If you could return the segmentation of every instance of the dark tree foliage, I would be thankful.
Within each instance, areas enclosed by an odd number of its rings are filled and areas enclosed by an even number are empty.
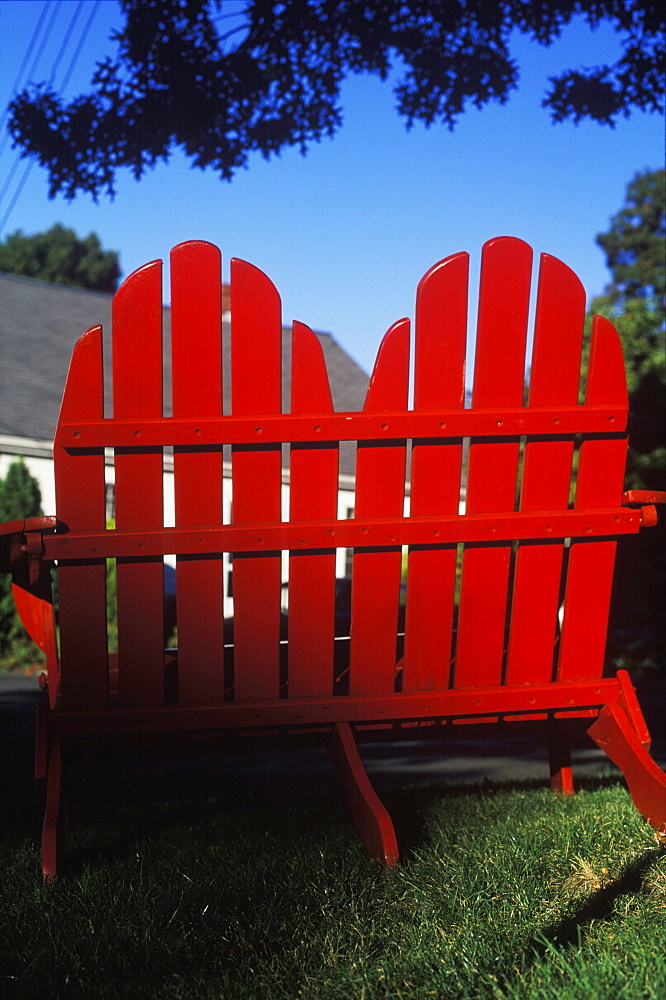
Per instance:
[[[9,465],[5,478],[0,480],[0,523],[16,519],[41,515],[41,496],[38,484],[22,460],[17,460]],[[0,574],[0,664],[9,657],[14,665],[23,665],[38,660],[40,655],[25,632],[16,612],[11,589],[11,574]]]
[[[616,326],[622,340],[627,372],[632,421],[628,473],[628,486],[639,489],[666,489],[666,368],[665,364],[666,206],[666,170],[639,173],[627,187],[625,206],[611,219],[609,232],[597,235],[597,242],[605,253],[612,280],[601,295],[592,301],[589,311],[609,317]]]
[[[628,186],[624,206],[611,218],[609,231],[598,235],[597,242],[605,252],[612,279],[602,295],[592,300],[590,312],[607,316],[615,323],[623,344],[630,400],[630,446],[627,465],[626,488],[666,490],[666,352],[664,299],[666,260],[666,170],[639,173]],[[663,609],[666,590],[666,509],[661,508],[659,525],[619,541],[617,569],[611,614],[610,657],[617,666],[657,666],[666,673],[666,616]]]
[[[369,72],[385,79],[393,68],[401,73],[395,88],[398,110],[408,124],[442,122],[451,129],[464,109],[494,100],[504,103],[519,81],[519,68],[508,47],[515,28],[540,44],[549,45],[575,16],[582,15],[589,24],[610,23],[623,41],[623,54],[616,64],[566,70],[552,79],[543,103],[555,121],[590,119],[610,125],[633,110],[663,110],[664,6],[644,0],[496,0],[410,0],[249,0],[244,8],[217,0],[121,0],[126,23],[114,36],[119,53],[98,63],[90,91],[65,104],[46,83],[18,95],[10,106],[10,130],[23,155],[36,158],[49,172],[51,193],[73,198],[78,191],[113,194],[116,169],[129,166],[136,178],[179,146],[198,168],[210,167],[229,179],[254,150],[268,157],[291,145],[305,152],[311,143],[333,133],[341,126],[340,85],[348,73]]]
[[[666,290],[666,261],[664,252],[666,236],[666,171],[662,170],[639,173],[628,186],[625,205],[611,220],[611,230],[597,236],[597,242],[606,255],[606,263],[614,278],[606,291],[614,303],[625,303],[632,299],[654,300],[654,310],[663,309]]]
[[[115,251],[103,251],[97,234],[91,233],[84,239],[79,239],[74,231],[57,224],[47,231],[28,236],[17,230],[0,243],[0,271],[36,278],[46,281],[102,291],[112,292],[116,290],[120,275],[119,254]]]

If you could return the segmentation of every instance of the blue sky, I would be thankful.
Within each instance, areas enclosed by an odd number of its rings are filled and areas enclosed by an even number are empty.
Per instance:
[[[521,85],[505,106],[493,105],[463,114],[454,133],[441,126],[408,130],[395,112],[391,85],[363,75],[347,81],[342,94],[345,123],[335,137],[315,145],[304,159],[295,149],[267,162],[257,155],[229,184],[210,171],[193,170],[179,153],[135,183],[129,172],[119,175],[116,199],[48,200],[46,175],[36,164],[24,180],[26,161],[15,167],[16,154],[3,131],[0,149],[0,217],[10,213],[1,237],[18,229],[31,234],[61,222],[83,236],[95,230],[105,248],[119,250],[124,276],[150,259],[167,258],[172,245],[187,239],[207,239],[221,247],[227,272],[230,256],[242,257],[265,270],[282,294],[284,321],[298,319],[333,335],[364,368],[370,371],[381,336],[394,320],[413,313],[415,288],[422,274],[436,261],[459,250],[470,251],[476,275],[482,242],[496,235],[514,235],[562,259],[578,272],[590,297],[600,292],[609,278],[602,253],[593,240],[623,203],[626,187],[636,172],[664,165],[663,118],[636,112],[613,129],[590,123],[552,125],[541,103],[549,76],[565,68],[594,65],[617,57],[621,47],[608,27],[592,31],[581,21],[569,27],[555,45],[547,49],[519,36],[514,52],[522,71]],[[25,67],[18,83],[48,79],[62,48],[54,82],[57,88],[72,67],[66,97],[84,91],[97,59],[113,51],[107,35],[122,22],[119,5],[111,0],[99,4],[85,45],[79,41],[94,2],[86,0],[67,46],[62,46],[78,4],[73,0],[48,0],[48,22],[54,24],[38,60]],[[4,110],[42,10],[43,0],[0,0],[0,102]]]

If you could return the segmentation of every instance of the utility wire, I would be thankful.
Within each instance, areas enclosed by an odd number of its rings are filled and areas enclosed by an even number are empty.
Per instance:
[[[101,0],[95,0],[79,41],[64,77],[59,92],[60,96],[63,95],[85,42],[100,4]]]
[[[59,89],[58,96],[62,96],[71,76],[100,4],[100,0],[95,0],[92,10],[84,27],[78,43]],[[60,62],[68,45],[80,13],[83,8],[85,0],[80,0],[73,15],[49,77],[48,86],[52,85]],[[0,221],[0,233],[4,230],[16,203],[25,186],[35,161],[33,156],[27,165],[8,207]],[[20,162],[20,157],[17,156],[9,175],[0,193],[0,204]],[[52,19],[49,30],[53,23]],[[56,6],[60,4],[59,0]]]
[[[18,91],[23,72],[28,61],[35,46],[44,21],[49,0],[45,0],[42,10],[30,41],[24,55],[23,60],[17,74],[13,85],[11,89],[10,100]],[[3,111],[0,120],[0,128],[4,128],[5,121],[8,111],[8,104]]]
[[[39,49],[35,57],[28,73],[28,82],[30,82],[43,53],[46,43],[50,36],[61,5],[61,0],[49,4],[49,0],[45,0],[45,6],[53,7],[53,12],[50,21]]]
[[[21,75],[27,59],[35,46],[40,27],[45,18],[47,9],[50,5],[52,9],[51,17],[33,61],[27,74],[26,82],[30,82],[43,53],[46,44],[49,39],[61,4],[61,0],[57,0],[49,5],[49,0],[45,0],[38,23],[27,49],[20,69],[15,80],[10,98],[2,114],[2,128],[4,129],[5,123],[9,110],[9,103],[21,86]],[[10,133],[5,132],[0,145],[0,155],[4,149]]]
[[[79,0],[76,8],[65,34],[64,38],[53,65],[48,81],[47,86],[51,87],[55,79],[60,62],[63,57],[70,40],[77,20],[84,5],[84,0]]]

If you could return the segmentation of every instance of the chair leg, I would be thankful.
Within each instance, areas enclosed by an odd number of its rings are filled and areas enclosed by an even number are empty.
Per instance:
[[[618,705],[612,704],[603,707],[598,717],[588,730],[590,736],[623,773],[636,808],[655,829],[658,838],[666,848],[666,776],[650,756],[624,709]]]
[[[550,721],[549,746],[550,782],[552,791],[560,795],[571,796],[575,793],[571,759],[569,725],[567,720],[554,720]]]
[[[42,833],[42,874],[44,882],[52,882],[57,876],[57,864],[58,832],[60,816],[62,772],[62,751],[60,738],[55,738],[52,748],[49,761],[46,794],[46,800]]]
[[[378,859],[390,866],[394,865],[398,858],[398,846],[391,818],[372,786],[362,763],[351,727],[348,723],[339,723],[334,726],[328,751],[345,787],[355,825],[363,842],[371,857]]]
[[[38,795],[43,795],[46,787],[48,764],[48,704],[45,700],[41,700],[37,703],[36,716],[35,745],[35,770],[34,774],[35,790]]]

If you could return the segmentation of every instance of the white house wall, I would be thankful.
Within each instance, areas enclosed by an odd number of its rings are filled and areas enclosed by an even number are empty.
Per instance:
[[[41,495],[41,504],[43,513],[47,515],[55,513],[55,489],[53,473],[52,447],[51,442],[42,442],[9,437],[0,437],[0,478],[5,478],[10,464],[22,458],[31,475],[38,483]]]
[[[51,443],[16,438],[0,437],[0,478],[5,476],[11,463],[21,458],[39,485],[42,498],[42,509],[45,515],[56,514],[54,475]],[[166,454],[165,459],[164,490],[164,526],[175,526],[175,502],[173,464],[172,455]],[[353,480],[349,477],[342,477],[342,487],[338,493],[338,519],[346,519],[354,508]],[[226,462],[223,483],[223,523],[231,523],[232,505],[232,484],[230,468]],[[224,617],[233,616],[233,598],[228,595],[228,585],[232,565],[229,556],[226,552],[223,557],[224,589]],[[108,451],[106,458],[105,475],[107,487],[107,497],[112,498],[115,475],[112,452]],[[289,495],[288,470],[283,470],[282,496],[281,500],[283,520],[287,520],[289,511]],[[336,551],[336,576],[345,577],[347,550],[339,547]],[[288,584],[288,552],[282,552],[282,582]],[[164,562],[175,569],[176,555],[167,555]],[[112,513],[110,505],[107,512]]]

